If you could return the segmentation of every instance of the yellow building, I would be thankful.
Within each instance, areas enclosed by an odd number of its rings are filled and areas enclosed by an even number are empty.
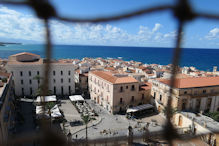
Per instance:
[[[175,83],[174,84],[172,100],[172,107],[177,109],[178,110],[183,110],[201,112],[199,111],[206,112],[211,111],[209,112],[219,111],[219,77],[199,77],[197,78],[184,78],[176,79]],[[169,95],[170,84],[170,80],[163,79],[161,80],[154,80],[152,84],[152,87],[151,94],[153,97],[158,111],[161,111],[167,104],[168,99]]]

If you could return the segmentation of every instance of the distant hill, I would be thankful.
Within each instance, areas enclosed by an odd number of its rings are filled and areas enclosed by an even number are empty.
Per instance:
[[[0,42],[0,46],[4,46],[9,44],[16,45],[21,45],[23,43],[19,43],[7,42]]]

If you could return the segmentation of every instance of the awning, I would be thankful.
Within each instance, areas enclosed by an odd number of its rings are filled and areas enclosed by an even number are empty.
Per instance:
[[[129,108],[127,109],[127,113],[140,111],[150,109],[154,107],[153,105],[149,104],[143,104],[145,105],[140,105],[135,107]]]
[[[44,102],[54,102],[57,101],[56,96],[54,95],[50,96],[46,96],[44,97]],[[37,102],[43,102],[42,100],[43,98],[42,96],[38,96],[36,100],[34,101]]]
[[[74,96],[69,96],[69,99],[74,102],[79,101],[84,101],[84,98],[80,95],[72,95]]]
[[[61,114],[59,109],[57,105],[55,105],[51,110],[51,117],[55,118],[60,117],[63,115]],[[36,106],[36,114],[39,115],[43,114],[43,106]],[[50,110],[46,109],[45,114],[45,115],[49,117],[48,111]]]

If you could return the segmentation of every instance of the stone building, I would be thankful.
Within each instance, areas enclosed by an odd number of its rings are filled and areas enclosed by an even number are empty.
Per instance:
[[[139,82],[134,78],[123,74],[113,74],[112,72],[100,71],[93,71],[88,73],[88,83],[91,99],[105,108],[110,112],[114,114],[116,113],[125,112],[127,108],[135,106],[146,103],[148,103],[149,99],[149,90],[151,90],[145,87],[149,85],[144,85],[144,88],[139,88],[141,87]]]
[[[176,79],[174,86],[172,90],[173,94],[172,99],[172,107],[177,109],[178,110],[186,111],[205,112],[209,112],[219,111],[219,77],[192,77],[190,78],[180,78]],[[158,111],[161,111],[167,104],[168,99],[169,95],[170,84],[170,80],[162,79],[160,80],[154,80],[152,84],[152,87],[151,94],[153,97]]]

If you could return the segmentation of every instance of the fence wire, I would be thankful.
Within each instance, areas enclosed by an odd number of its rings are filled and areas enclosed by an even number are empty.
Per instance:
[[[52,50],[52,45],[49,24],[50,19],[55,19],[61,21],[76,23],[96,23],[113,21],[117,21],[151,13],[152,13],[170,10],[175,17],[178,24],[177,37],[175,44],[175,47],[173,55],[170,87],[169,91],[170,95],[168,99],[167,113],[166,117],[167,121],[165,127],[163,131],[146,133],[142,135],[138,136],[133,136],[133,140],[145,140],[150,143],[157,144],[165,144],[152,139],[163,138],[169,145],[173,145],[173,140],[193,140],[204,135],[184,135],[183,137],[177,133],[173,126],[171,122],[172,114],[171,110],[172,96],[173,88],[177,71],[181,56],[181,45],[183,34],[182,34],[185,23],[194,19],[201,18],[206,19],[219,20],[219,14],[211,14],[203,12],[195,12],[191,7],[190,3],[186,0],[176,0],[176,3],[173,5],[162,5],[148,8],[144,8],[139,10],[122,14],[110,16],[111,17],[101,17],[89,19],[84,19],[73,17],[65,17],[58,14],[52,4],[47,0],[28,0],[22,1],[4,0],[0,0],[1,5],[2,4],[20,6],[27,6],[31,8],[35,11],[37,17],[44,20],[45,30],[45,38],[46,42],[45,46],[46,58],[46,63],[44,75],[43,89],[43,101],[45,100],[44,97],[48,90],[49,75],[50,69],[50,65]],[[129,137],[125,136],[113,137],[99,139],[89,140],[80,140],[76,142],[67,142],[65,138],[50,129],[46,120],[43,123],[43,131],[36,133],[30,133],[26,135],[19,135],[14,138],[4,142],[5,145],[19,145],[33,141],[38,140],[42,142],[41,144],[46,146],[51,145],[55,146],[66,145],[107,145],[107,143],[111,143],[112,145],[116,145],[123,144],[127,144],[127,141],[129,141]],[[219,134],[219,131],[215,131],[216,134]],[[44,113],[45,111],[45,104],[44,106]]]

